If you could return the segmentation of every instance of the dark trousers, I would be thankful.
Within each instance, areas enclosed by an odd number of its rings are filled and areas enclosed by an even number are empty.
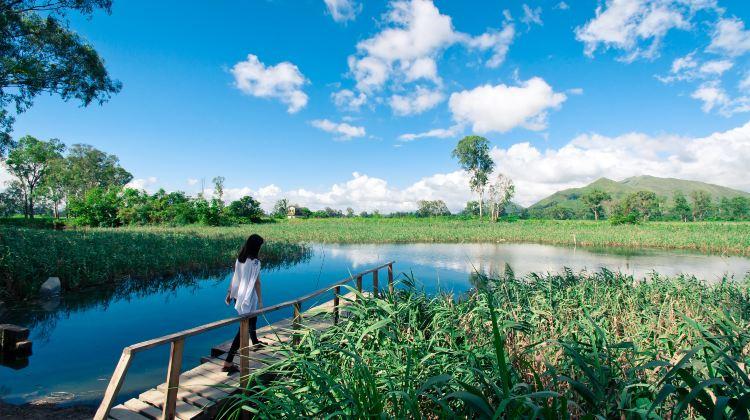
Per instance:
[[[226,361],[231,363],[233,360],[235,355],[239,348],[240,344],[240,332],[239,330],[234,338],[227,355]],[[257,317],[249,318],[249,334],[251,342],[254,345],[259,343],[256,332],[257,321]]]

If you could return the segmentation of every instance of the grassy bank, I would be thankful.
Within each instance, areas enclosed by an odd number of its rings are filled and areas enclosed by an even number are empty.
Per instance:
[[[145,278],[174,275],[180,273],[194,273],[224,267],[230,268],[237,251],[247,236],[240,230],[195,231],[98,229],[61,231],[7,227],[1,227],[0,232],[0,296],[20,299],[35,296],[40,285],[50,276],[60,277],[64,290],[73,290],[92,285],[112,282],[128,278]],[[276,240],[266,244],[263,249],[262,257],[267,268],[287,263],[294,263],[307,256],[308,251],[304,246],[286,243]]]
[[[171,229],[157,228],[129,228],[136,232],[193,232],[203,235],[211,235],[223,232],[240,235],[256,231],[268,239],[296,242],[365,243],[450,242],[530,242],[563,245],[622,247],[640,247],[693,250],[702,252],[750,255],[750,223],[736,222],[701,222],[693,223],[671,222],[653,222],[636,225],[626,225],[614,226],[606,222],[582,221],[520,220],[515,222],[493,223],[486,221],[439,218],[355,218],[351,219],[329,219],[287,220],[276,223],[225,228],[189,227]]]
[[[290,357],[265,369],[276,379],[266,383],[255,376],[250,380],[251,393],[234,396],[226,417],[236,417],[243,405],[262,418],[382,418],[498,418],[747,418],[750,402],[750,279],[709,284],[690,278],[653,278],[642,281],[608,272],[586,275],[565,274],[517,279],[508,268],[504,276],[494,279],[476,278],[481,290],[457,299],[444,295],[429,297],[413,287],[378,301],[365,299],[352,304],[350,321],[320,333],[306,332],[299,347],[286,349]]]

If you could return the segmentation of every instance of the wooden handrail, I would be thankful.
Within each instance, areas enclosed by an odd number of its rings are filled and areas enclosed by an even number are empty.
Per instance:
[[[218,328],[239,322],[241,326],[240,332],[241,338],[240,360],[241,376],[247,376],[249,369],[249,364],[247,360],[249,343],[247,327],[251,318],[292,306],[294,307],[294,320],[293,325],[298,325],[302,303],[334,289],[334,320],[338,323],[340,287],[356,279],[357,291],[362,291],[362,276],[372,273],[374,286],[377,294],[378,270],[388,267],[388,275],[389,289],[393,291],[393,265],[396,261],[390,261],[375,267],[352,275],[342,280],[303,296],[297,298],[260,309],[244,315],[216,321],[196,327],[131,345],[124,348],[120,359],[111,378],[99,407],[94,417],[95,420],[106,420],[123,383],[134,354],[165,344],[171,344],[170,359],[168,368],[166,397],[163,409],[163,418],[172,420],[175,416],[176,397],[182,361],[182,351],[185,339]]]

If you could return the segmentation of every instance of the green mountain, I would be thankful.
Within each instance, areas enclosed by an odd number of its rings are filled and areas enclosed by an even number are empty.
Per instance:
[[[702,190],[711,194],[713,200],[738,196],[750,197],[750,193],[721,186],[702,182],[670,178],[662,178],[651,176],[635,176],[618,182],[607,178],[601,178],[586,186],[559,191],[543,199],[529,207],[530,212],[540,212],[552,207],[558,206],[570,209],[577,214],[582,214],[588,211],[580,198],[589,191],[596,189],[608,192],[615,202],[631,193],[643,190],[653,192],[660,196],[667,198],[669,204],[675,191],[681,191],[688,197],[692,191]]]

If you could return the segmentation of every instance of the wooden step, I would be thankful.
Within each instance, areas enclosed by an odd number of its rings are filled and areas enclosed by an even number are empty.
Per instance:
[[[149,418],[141,414],[131,410],[122,404],[116,406],[111,409],[109,415],[111,419],[120,420],[145,420]]]

